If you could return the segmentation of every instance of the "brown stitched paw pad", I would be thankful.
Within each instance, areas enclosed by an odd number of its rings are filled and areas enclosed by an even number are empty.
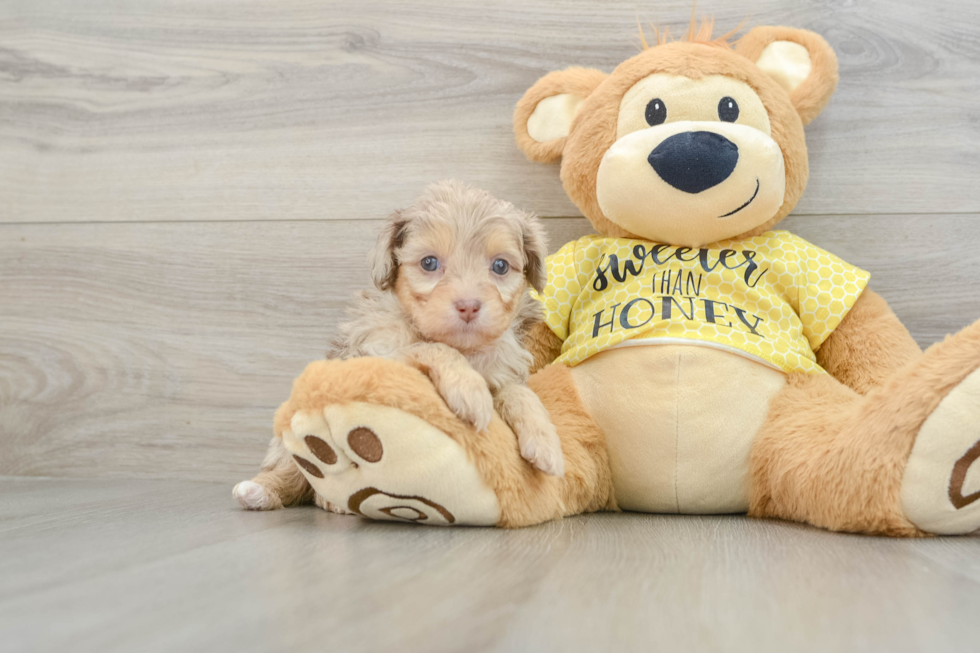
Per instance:
[[[420,496],[390,494],[373,487],[368,487],[353,494],[349,499],[348,507],[352,512],[364,516],[380,518],[376,513],[381,513],[391,519],[422,523],[420,522],[452,524],[456,521],[454,516],[442,505]]]
[[[347,441],[351,449],[359,456],[367,462],[375,463],[381,460],[383,453],[383,446],[379,438],[371,429],[364,427],[358,427],[351,430],[347,436]]]
[[[293,454],[293,458],[300,467],[308,473],[318,478],[324,478],[323,474],[315,464],[297,455]]]
[[[314,435],[306,435],[304,440],[311,451],[318,459],[329,465],[336,464],[338,457],[332,447],[323,440]]]
[[[966,479],[972,465],[980,459],[980,441],[977,441],[954,465],[948,492],[951,503],[957,509],[962,509],[980,499],[980,489],[964,496],[963,493]]]

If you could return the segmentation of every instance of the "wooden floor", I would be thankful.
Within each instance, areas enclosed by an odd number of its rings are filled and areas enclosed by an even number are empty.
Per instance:
[[[322,355],[350,295],[368,283],[365,257],[381,220],[436,178],[459,177],[545,216],[553,249],[591,229],[562,192],[557,167],[529,163],[514,144],[510,121],[515,101],[542,74],[574,64],[610,70],[638,50],[637,19],[683,29],[692,0],[439,0],[330,2],[302,0],[0,0],[0,475],[0,651],[472,650],[969,650],[976,647],[980,609],[980,537],[899,542],[837,535],[794,525],[725,518],[596,515],[521,531],[438,530],[369,523],[307,508],[260,515],[238,512],[229,498],[231,484],[254,473],[270,434],[272,413],[305,363]],[[980,4],[974,0],[856,0],[701,0],[698,9],[715,15],[718,31],[767,23],[812,28],[825,36],[840,56],[841,86],[825,112],[807,130],[811,175],[804,199],[782,226],[872,272],[871,286],[887,299],[923,347],[980,318],[980,190]]]
[[[451,529],[371,522],[310,507],[252,514],[236,510],[226,485],[191,482],[0,478],[0,630],[4,651],[346,651],[636,651],[671,650],[780,652],[921,651],[963,653],[976,650],[980,609],[980,536],[909,541],[834,534],[793,524],[743,518],[599,514],[521,530]]]

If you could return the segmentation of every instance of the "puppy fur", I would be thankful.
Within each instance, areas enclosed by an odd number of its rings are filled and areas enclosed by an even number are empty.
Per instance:
[[[528,285],[540,291],[546,282],[545,256],[547,249],[543,228],[534,217],[493,196],[454,180],[430,184],[412,206],[389,216],[371,256],[371,272],[375,288],[359,293],[348,311],[349,320],[340,326],[327,357],[341,359],[370,356],[400,360],[426,373],[451,410],[480,431],[487,430],[495,410],[515,432],[522,456],[543,473],[563,476],[564,464],[559,437],[542,402],[526,385],[534,357],[521,345],[529,329],[541,321],[539,304],[527,295]],[[277,438],[273,438],[260,475],[236,485],[233,493],[244,508],[271,509],[310,500],[313,493]],[[345,511],[317,498],[317,505],[340,513]]]

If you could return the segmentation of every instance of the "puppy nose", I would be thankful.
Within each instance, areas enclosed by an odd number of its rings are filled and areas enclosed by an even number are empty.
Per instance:
[[[655,171],[666,183],[679,190],[693,194],[699,193],[720,184],[730,176],[738,161],[738,148],[735,143],[721,135],[712,132],[701,131],[679,133],[667,138],[650,153],[648,161]]]
[[[456,300],[454,304],[459,316],[464,322],[468,323],[474,320],[477,316],[482,305],[479,300],[469,299],[465,300]]]

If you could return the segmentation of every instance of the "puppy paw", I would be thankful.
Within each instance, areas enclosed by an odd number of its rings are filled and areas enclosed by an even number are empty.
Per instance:
[[[472,425],[480,432],[484,431],[488,428],[494,413],[494,407],[493,398],[485,380],[475,372],[464,374],[447,374],[439,385],[439,392],[448,406],[458,417]]]
[[[564,459],[560,439],[553,425],[549,424],[525,425],[517,434],[522,457],[543,473],[557,477],[564,477]]]
[[[282,504],[280,498],[275,494],[269,491],[261,485],[250,480],[238,483],[233,489],[232,494],[242,507],[247,510],[273,510],[282,508]]]

